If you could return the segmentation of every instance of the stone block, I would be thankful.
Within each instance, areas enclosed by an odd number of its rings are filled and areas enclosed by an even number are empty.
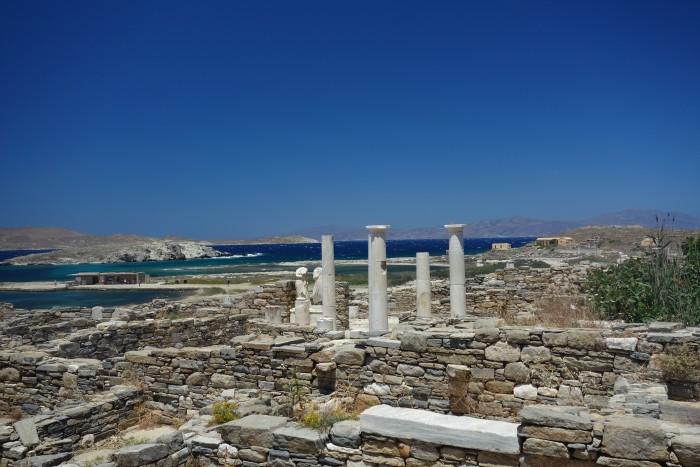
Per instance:
[[[547,362],[551,360],[551,352],[548,348],[541,346],[527,346],[522,349],[521,354],[521,359],[523,363],[528,364],[532,364],[543,363]]]
[[[474,339],[480,343],[491,344],[496,342],[500,340],[500,331],[495,328],[485,328],[475,329],[475,335]]]
[[[512,394],[515,386],[515,383],[511,381],[492,380],[485,383],[485,389],[488,391],[499,394]]]
[[[530,343],[530,331],[523,329],[507,329],[506,332],[506,341],[510,344],[526,344]]]
[[[397,365],[397,372],[405,376],[421,377],[425,374],[425,370],[418,366],[402,364]]]
[[[479,451],[477,455],[477,461],[479,466],[484,467],[516,467],[520,466],[519,455],[496,453],[492,453],[484,451]]]
[[[255,414],[223,424],[218,429],[222,436],[223,440],[231,444],[249,446],[258,446],[268,448],[272,448],[274,444],[274,440],[273,431],[287,424],[287,418],[281,417]]]
[[[400,348],[402,342],[398,340],[379,337],[371,337],[367,339],[366,344],[368,346],[374,347],[391,348]]]
[[[544,345],[548,347],[566,347],[568,342],[568,332],[543,332],[542,339]]]
[[[567,339],[568,346],[574,349],[583,350],[603,350],[607,347],[600,331],[577,331],[567,331],[568,336]]]
[[[289,427],[285,426],[277,429],[273,432],[274,443],[273,448],[280,450],[285,450],[295,454],[299,453],[304,454],[316,454],[323,449],[327,440],[327,436],[321,432],[310,428],[300,427]]]
[[[486,360],[501,362],[516,362],[520,360],[520,347],[499,341],[485,349],[485,356]]]
[[[137,445],[127,446],[120,449],[113,454],[114,459],[118,467],[136,467],[148,464],[154,464],[155,462],[168,456],[168,448],[163,444],[141,444]]]
[[[213,450],[218,448],[222,443],[222,438],[219,436],[211,436],[214,434],[208,434],[206,435],[197,435],[187,440],[187,443],[194,447],[200,447]]]
[[[563,428],[568,429],[590,431],[593,429],[593,424],[587,412],[578,407],[557,407],[545,405],[533,405],[522,408],[518,415],[524,424],[529,424],[541,426]]]
[[[422,332],[411,331],[407,331],[402,334],[401,339],[401,349],[406,351],[410,351],[420,353],[427,351],[427,340],[430,335],[426,333]]]
[[[210,383],[211,387],[216,388],[221,388],[228,389],[235,388],[236,380],[234,376],[229,375],[225,375],[216,373],[212,375],[210,379]]]
[[[56,466],[72,458],[73,454],[72,452],[65,452],[61,453],[47,455],[31,456],[15,462],[12,466],[19,467],[51,467]]]
[[[355,399],[355,409],[357,412],[361,412],[371,407],[376,406],[380,404],[380,400],[376,395],[366,394],[358,394]]]
[[[597,460],[596,464],[608,467],[659,467],[658,462],[643,461],[623,459],[613,458],[605,456],[600,456]]]
[[[15,430],[18,435],[21,442],[23,446],[31,447],[39,444],[40,440],[38,435],[36,426],[35,422],[33,418],[25,418],[14,423]]]
[[[660,402],[660,414],[659,419],[665,421],[700,426],[700,404],[693,402],[687,402],[667,400]]]
[[[363,366],[365,358],[365,350],[361,348],[358,348],[353,345],[345,345],[337,349],[335,356],[335,361],[338,365],[359,366]]]
[[[527,438],[523,444],[523,453],[527,454],[558,458],[561,459],[569,459],[569,453],[567,447],[562,443],[552,441],[533,438]]]
[[[621,350],[625,351],[634,352],[637,346],[638,338],[621,338],[609,337],[605,339],[607,348],[613,350]]]
[[[669,333],[683,329],[685,326],[680,322],[653,322],[648,324],[648,331],[651,332]]]
[[[491,368],[480,368],[472,367],[471,370],[471,379],[478,381],[486,381],[493,380],[495,376],[495,371]]]
[[[683,467],[700,467],[700,435],[684,435],[676,436],[672,441],[672,449],[679,461]]]
[[[330,439],[333,444],[343,447],[356,449],[360,447],[361,440],[360,433],[360,424],[359,420],[345,420],[334,424],[330,431]]]
[[[186,378],[185,383],[190,386],[202,386],[206,384],[207,378],[205,374],[200,372],[196,372],[191,374]]]
[[[360,415],[361,432],[396,438],[420,440],[429,443],[457,447],[467,449],[512,454],[517,454],[520,450],[517,434],[517,424],[508,422],[479,419],[463,416],[453,416],[434,413],[422,410],[392,407],[385,405],[371,407]]]
[[[526,383],[530,382],[530,370],[524,363],[520,362],[514,362],[506,364],[504,371],[504,375],[506,379],[520,383]]]
[[[519,435],[522,437],[535,438],[566,443],[584,443],[584,444],[592,442],[593,436],[591,431],[577,430],[558,428],[535,426],[531,425],[525,426],[519,426]]]
[[[669,453],[667,448],[666,435],[658,420],[649,418],[627,417],[622,417],[611,420],[604,426],[603,437],[603,452],[613,457],[635,460],[664,461],[669,461]]]
[[[516,386],[513,390],[513,395],[516,397],[527,400],[537,400],[538,394],[537,388],[530,384],[522,385]]]

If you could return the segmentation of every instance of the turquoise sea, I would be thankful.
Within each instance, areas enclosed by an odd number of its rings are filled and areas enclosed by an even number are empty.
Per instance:
[[[217,274],[288,270],[297,268],[282,263],[290,262],[321,261],[321,244],[290,244],[285,245],[218,245],[215,249],[231,254],[227,257],[160,262],[25,266],[0,266],[0,282],[69,281],[73,279],[72,274],[83,272],[118,272],[135,271],[144,272],[153,277],[201,274]],[[136,291],[60,291],[56,292],[0,292],[0,302],[11,302],[18,308],[35,309],[56,306],[115,306],[133,303],[145,303],[157,297],[174,298],[182,296],[184,292]],[[448,239],[432,240],[387,240],[387,256],[391,258],[415,256],[417,252],[428,252],[433,256],[444,255],[448,247]],[[464,239],[465,254],[476,254],[490,249],[492,241],[509,242],[516,248],[535,239],[531,237],[497,238]],[[344,241],[335,243],[335,258],[339,260],[367,260],[367,241]],[[352,274],[366,271],[366,265],[336,265],[336,274]],[[11,257],[23,255],[25,251],[0,251],[0,261]],[[403,266],[392,270],[413,270],[414,266]]]

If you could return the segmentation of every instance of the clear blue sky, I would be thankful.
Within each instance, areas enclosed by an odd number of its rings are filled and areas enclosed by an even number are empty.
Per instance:
[[[302,227],[383,223],[402,228],[522,215],[547,219],[577,219],[626,208],[674,210],[700,215],[700,1],[350,1],[19,1],[0,4],[0,226],[60,226],[97,234],[124,232],[151,235],[175,234],[203,238],[236,238],[285,233]]]

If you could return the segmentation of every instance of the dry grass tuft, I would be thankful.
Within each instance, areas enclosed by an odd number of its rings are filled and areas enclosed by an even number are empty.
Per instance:
[[[10,411],[8,415],[12,420],[17,421],[21,420],[24,416],[24,414],[21,408],[16,406],[10,410]]]
[[[535,304],[536,308],[534,319],[538,325],[550,327],[573,328],[600,328],[605,327],[605,323],[599,320],[588,305],[583,299],[569,296],[554,296],[537,300]]]

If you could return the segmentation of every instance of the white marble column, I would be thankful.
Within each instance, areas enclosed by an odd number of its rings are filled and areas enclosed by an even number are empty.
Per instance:
[[[334,239],[332,235],[322,235],[322,314],[324,318],[328,318],[333,320],[333,330],[336,330],[336,317],[337,313],[335,279],[334,252]]]
[[[429,253],[425,252],[418,252],[416,255],[416,283],[417,305],[417,318],[431,318],[431,293]]]
[[[385,236],[389,226],[387,225],[374,225],[366,227],[369,231],[368,244],[368,283],[369,305],[369,335],[380,335],[389,332],[388,322],[387,299],[388,301],[387,286],[386,241]]]
[[[463,236],[464,224],[450,224],[445,226],[449,234],[449,252],[450,274],[450,295],[451,317],[462,317],[466,316],[466,301],[465,278],[465,261],[463,243]]]

